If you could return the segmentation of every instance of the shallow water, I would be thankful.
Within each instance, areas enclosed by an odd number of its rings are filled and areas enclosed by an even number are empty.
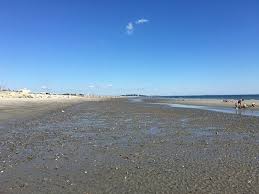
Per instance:
[[[187,99],[234,99],[239,100],[237,99],[253,100],[257,100],[259,99],[259,95],[258,94],[255,94],[251,95],[201,95],[185,96],[159,96],[161,99],[161,97],[165,98],[180,99],[182,98]]]
[[[135,98],[130,98],[128,99],[130,103],[131,102],[142,102],[144,100],[142,98],[136,97],[137,98],[133,97]]]
[[[259,111],[255,110],[248,109],[244,110],[237,110],[233,108],[219,107],[202,106],[195,105],[191,105],[175,104],[167,104],[170,106],[176,108],[185,108],[196,109],[212,111],[219,112],[234,114],[240,115],[255,116],[259,116]]]
[[[151,135],[155,135],[159,133],[160,131],[161,130],[157,127],[151,127],[150,129],[149,127],[148,133]]]

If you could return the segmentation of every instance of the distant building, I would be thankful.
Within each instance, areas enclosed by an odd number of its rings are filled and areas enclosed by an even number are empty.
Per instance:
[[[28,94],[32,92],[28,89],[24,88],[25,89],[21,89],[18,91],[24,94]]]

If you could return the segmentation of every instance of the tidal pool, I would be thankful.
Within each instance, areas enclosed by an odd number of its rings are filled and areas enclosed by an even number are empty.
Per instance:
[[[234,114],[242,115],[253,116],[259,116],[259,111],[250,109],[247,109],[237,110],[233,108],[221,107],[215,107],[205,106],[193,105],[175,104],[167,104],[171,107],[178,108],[183,108],[196,109],[212,111],[219,112]]]

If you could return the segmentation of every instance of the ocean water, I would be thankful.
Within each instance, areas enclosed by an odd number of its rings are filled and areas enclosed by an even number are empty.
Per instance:
[[[234,99],[239,100],[237,99],[254,100],[259,100],[259,94],[255,94],[251,95],[201,95],[185,96],[158,96],[156,97],[169,98],[177,98],[194,99]]]
[[[236,110],[235,108],[223,107],[216,107],[208,106],[192,105],[174,104],[167,104],[171,107],[178,108],[183,108],[196,109],[212,111],[216,112],[220,112],[234,114],[240,115],[253,116],[259,116],[259,112],[258,110],[248,109],[240,109]]]

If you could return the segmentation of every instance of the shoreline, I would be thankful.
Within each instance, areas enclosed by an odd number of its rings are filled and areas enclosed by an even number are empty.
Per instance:
[[[227,102],[225,102],[221,99],[185,99],[187,98],[179,99],[175,99],[171,98],[165,99],[167,98],[159,98],[155,99],[150,98],[152,99],[145,99],[145,101],[157,102],[158,101],[160,103],[165,103],[187,105],[206,106],[210,107],[227,108],[231,108],[235,109],[235,104],[237,101],[238,100],[228,99],[227,98]],[[253,104],[251,103],[255,103],[255,107],[250,107],[241,110],[259,110],[259,100],[246,100],[242,103],[246,103],[249,107],[250,106]]]

